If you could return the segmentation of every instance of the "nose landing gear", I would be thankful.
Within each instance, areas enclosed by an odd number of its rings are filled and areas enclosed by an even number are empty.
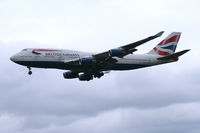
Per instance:
[[[28,74],[31,75],[32,74],[31,67],[26,67],[29,69]]]

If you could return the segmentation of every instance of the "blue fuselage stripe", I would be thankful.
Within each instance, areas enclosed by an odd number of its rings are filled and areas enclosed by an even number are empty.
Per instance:
[[[59,62],[45,61],[17,61],[19,62],[15,62],[21,65],[32,67],[43,68],[53,68],[67,70],[83,70],[88,66],[74,65],[70,65],[63,62]],[[148,67],[148,65],[132,64],[113,64],[113,65],[102,67],[101,67],[98,69],[105,70],[125,70],[136,69],[146,67]]]

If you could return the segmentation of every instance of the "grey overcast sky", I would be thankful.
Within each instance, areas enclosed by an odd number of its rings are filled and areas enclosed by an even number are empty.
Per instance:
[[[200,32],[200,4],[199,0],[97,0],[7,0],[0,0],[0,44],[1,48],[0,83],[0,132],[3,133],[116,133],[154,133],[158,132],[167,133],[199,133],[200,131],[200,63],[199,59],[200,55]],[[98,80],[98,79],[88,82],[81,82],[77,80],[65,80],[62,76],[63,70],[57,70],[33,69],[33,76],[27,76],[27,68],[15,64],[9,60],[10,56],[24,48],[34,47],[45,48],[58,48],[96,52],[100,52],[126,44],[143,38],[163,30],[166,32],[162,37],[147,43],[137,48],[140,50],[136,53],[144,53],[149,51],[158,43],[169,34],[174,31],[183,32],[177,50],[190,49],[192,50],[181,57],[177,63],[170,64],[137,70],[122,72],[112,72]]]

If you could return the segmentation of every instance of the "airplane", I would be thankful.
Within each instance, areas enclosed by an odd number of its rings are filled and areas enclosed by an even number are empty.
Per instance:
[[[181,35],[181,32],[173,32],[163,40],[160,43],[147,53],[143,54],[134,54],[135,51],[137,51],[136,47],[141,45],[149,41],[161,36],[164,32],[164,30],[154,35],[138,41],[133,43],[128,44],[117,48],[111,49],[107,51],[98,53],[89,53],[77,51],[60,49],[50,49],[30,48],[24,49],[20,52],[10,57],[10,60],[18,64],[25,66],[29,69],[28,74],[30,75],[32,74],[31,67],[42,68],[60,69],[69,71],[63,73],[64,79],[72,79],[77,78],[81,81],[89,81],[95,78],[100,78],[105,74],[113,70],[130,70],[168,63],[174,62],[178,61],[179,57],[189,51],[191,49],[187,49],[179,52],[175,52],[179,39]]]

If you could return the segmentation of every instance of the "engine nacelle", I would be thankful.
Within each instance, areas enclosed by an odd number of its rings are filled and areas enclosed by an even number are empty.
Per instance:
[[[73,72],[71,71],[67,71],[69,72],[64,72],[63,75],[65,79],[67,79],[78,78],[79,77],[78,73]]]
[[[121,57],[125,54],[124,53],[123,49],[119,49],[121,48],[117,49],[113,49],[109,50],[110,57],[111,56]]]
[[[82,81],[88,81],[93,79],[93,75],[87,74],[80,74],[79,76],[79,80]]]
[[[84,57],[86,58],[81,58],[79,62],[81,65],[90,65],[94,64],[95,61],[93,57]]]

